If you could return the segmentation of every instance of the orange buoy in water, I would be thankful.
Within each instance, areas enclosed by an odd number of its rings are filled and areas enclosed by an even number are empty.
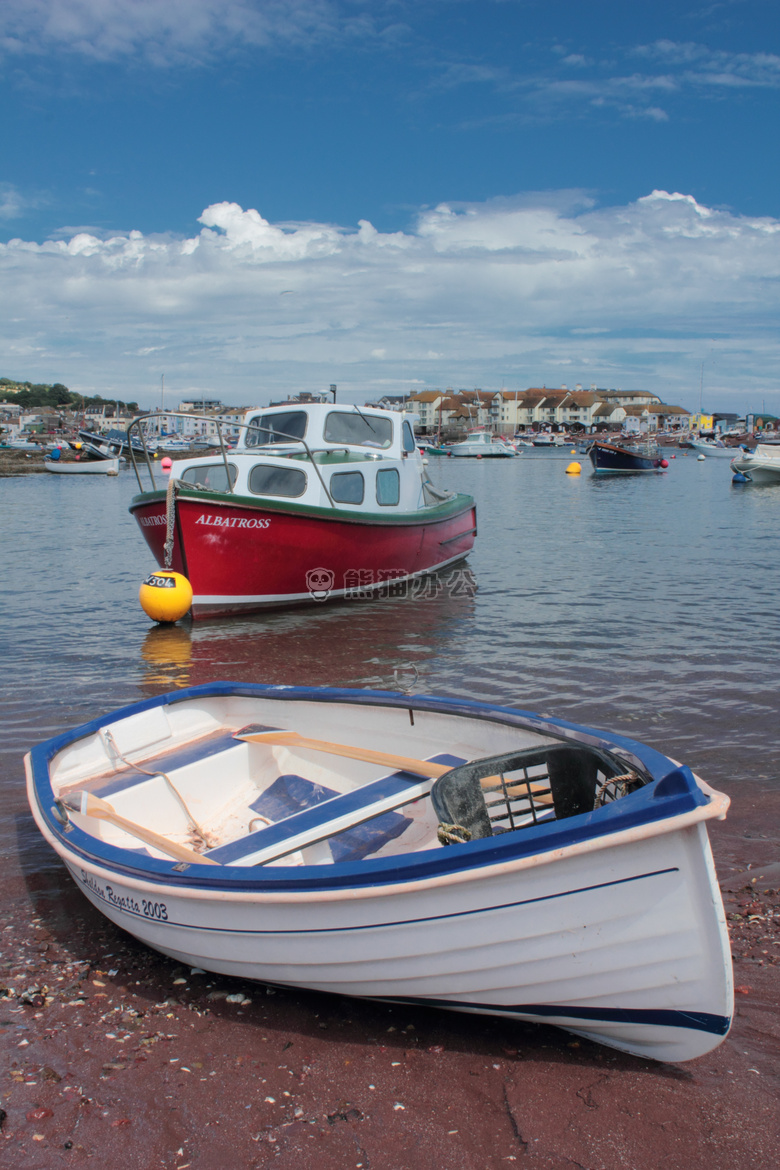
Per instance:
[[[187,613],[191,606],[193,594],[192,588],[186,576],[172,570],[164,569],[150,574],[140,587],[139,598],[142,609],[152,620],[162,623],[172,623],[177,621]]]
[[[581,474],[581,465],[578,461],[573,461],[567,466],[566,470],[566,474],[571,475],[577,475]]]

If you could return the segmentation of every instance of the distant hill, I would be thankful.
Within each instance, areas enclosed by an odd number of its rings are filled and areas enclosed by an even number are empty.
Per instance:
[[[6,399],[25,407],[49,406],[75,410],[80,410],[88,406],[113,405],[118,402],[119,409],[138,410],[137,402],[126,402],[114,398],[106,399],[99,395],[86,396],[70,391],[68,387],[60,383],[51,384],[23,382],[0,376],[0,401]]]

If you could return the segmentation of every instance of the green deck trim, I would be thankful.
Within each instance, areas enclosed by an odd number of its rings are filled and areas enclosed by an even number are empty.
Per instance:
[[[257,497],[197,490],[184,487],[177,490],[177,499],[196,501],[204,505],[228,505],[246,507],[257,510],[299,515],[358,524],[404,526],[443,521],[474,506],[473,497],[460,493],[440,504],[411,513],[363,512],[348,511],[338,507],[325,507],[298,503],[294,500],[283,500],[278,497]],[[144,492],[133,497],[129,506],[131,514],[138,507],[154,502],[166,502],[166,491],[159,490],[154,492]]]

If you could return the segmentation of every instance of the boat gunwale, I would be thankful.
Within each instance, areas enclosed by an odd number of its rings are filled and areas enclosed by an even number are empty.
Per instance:
[[[674,831],[713,817],[724,817],[729,801],[662,753],[620,735],[605,739],[602,733],[562,720],[475,701],[338,688],[281,687],[224,683],[205,684],[134,703],[49,739],[31,749],[25,758],[31,806],[48,841],[67,851],[76,865],[89,865],[123,881],[147,883],[151,889],[197,890],[199,896],[236,896],[302,899],[315,890],[337,899],[371,891],[390,892],[487,877],[492,873],[544,864],[578,853],[618,845],[629,840]],[[49,762],[66,747],[131,714],[197,699],[233,695],[283,701],[354,703],[465,716],[529,730],[611,751],[618,749],[651,777],[649,794],[625,810],[624,800],[561,822],[538,825],[529,830],[473,841],[460,846],[329,865],[326,873],[322,866],[226,867],[215,873],[213,866],[189,866],[185,872],[175,869],[176,862],[146,856],[141,867],[134,852],[103,842],[73,825],[64,833],[54,816],[55,797],[49,774]],[[657,786],[668,776],[679,791],[661,794]]]
[[[222,506],[231,506],[324,520],[375,526],[404,527],[431,525],[453,519],[475,508],[474,498],[464,493],[455,493],[452,498],[416,511],[391,514],[384,512],[348,511],[337,506],[330,507],[302,503],[282,497],[267,497],[197,490],[177,480],[176,499],[178,504],[186,501]],[[128,507],[131,514],[151,503],[166,503],[165,489],[140,493],[132,498]]]

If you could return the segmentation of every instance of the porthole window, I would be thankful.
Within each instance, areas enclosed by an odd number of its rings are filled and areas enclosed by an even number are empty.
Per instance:
[[[274,444],[292,443],[305,437],[307,422],[307,414],[303,411],[282,411],[255,416],[250,421],[251,427],[246,429],[245,444],[248,448]]]
[[[252,468],[249,478],[249,489],[253,494],[293,498],[303,496],[307,486],[307,476],[304,471],[287,467],[262,464]]]
[[[400,497],[400,478],[398,470],[392,469],[378,470],[376,480],[376,499],[378,504],[384,506],[391,506],[398,505]]]
[[[237,470],[235,465],[229,463],[230,481],[229,485],[224,463],[220,462],[211,464],[191,467],[185,470],[179,478],[181,482],[215,491],[224,492],[229,492],[235,483],[237,475]]]
[[[330,485],[331,497],[335,502],[353,504],[362,504],[364,497],[364,478],[361,472],[347,472],[335,473],[331,476]]]
[[[327,415],[324,428],[324,440],[329,443],[349,445],[358,445],[383,449],[389,448],[392,443],[392,421],[372,414],[337,412],[333,411]]]

